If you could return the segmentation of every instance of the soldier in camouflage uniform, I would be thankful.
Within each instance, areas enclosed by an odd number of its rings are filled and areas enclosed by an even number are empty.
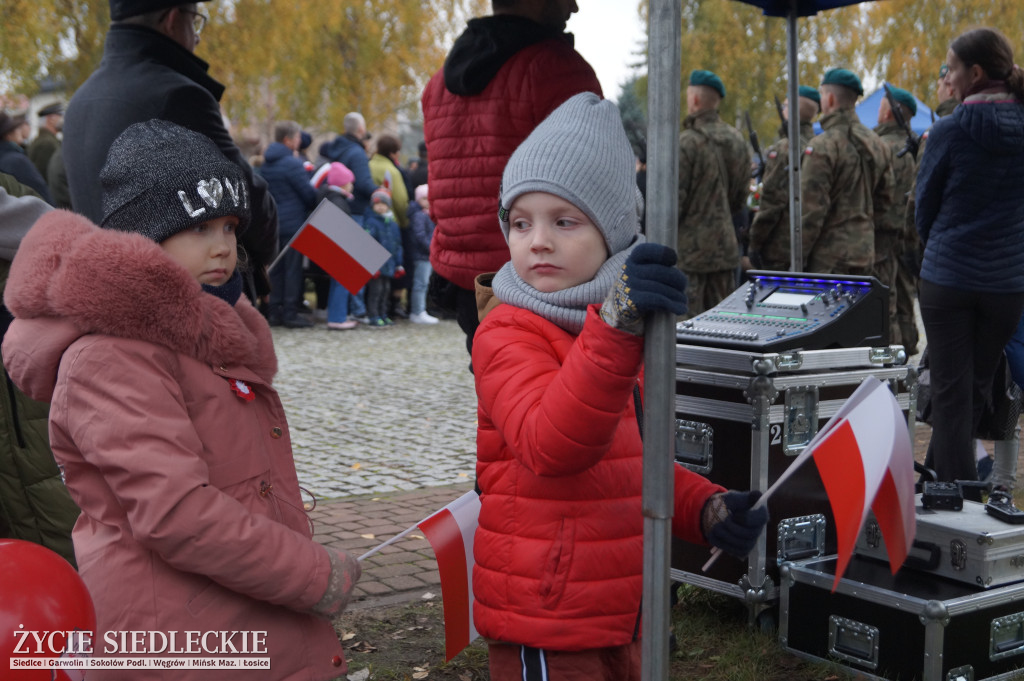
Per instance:
[[[802,221],[805,271],[838,274],[864,275],[870,271],[874,261],[874,234],[876,221],[885,214],[893,200],[893,179],[890,151],[875,134],[860,122],[855,111],[856,99],[864,93],[858,77],[846,69],[833,69],[826,73],[821,86],[823,133],[813,138],[804,153],[802,191],[803,210]]]
[[[891,150],[894,181],[894,200],[880,222],[876,222],[875,239],[875,257],[872,274],[889,288],[890,342],[896,344],[902,343],[902,334],[898,319],[898,299],[897,276],[898,264],[904,248],[906,204],[908,194],[913,188],[917,165],[916,158],[907,147],[907,132],[898,124],[889,98],[882,98],[878,114],[878,124],[873,130]],[[908,123],[917,111],[917,102],[910,92],[899,88],[889,87],[903,120]]]
[[[780,139],[767,149],[760,204],[749,231],[748,257],[752,266],[758,269],[788,271],[791,265],[790,246],[788,104],[788,99],[781,110],[785,118],[780,129]],[[808,86],[799,86],[798,108],[800,123],[800,149],[806,148],[814,134],[813,121],[820,110],[820,96],[817,90]]]
[[[919,331],[914,310],[922,248],[915,224],[915,201],[916,171],[906,203],[903,253],[899,260],[897,275],[897,322],[900,329],[900,339],[909,356],[918,353]],[[953,96],[945,77],[948,68],[944,63],[939,72],[937,90],[941,104],[934,110],[935,116],[942,117],[952,112],[960,101]],[[923,154],[928,132],[922,136],[918,153],[918,159]]]
[[[741,133],[721,120],[717,108],[725,94],[725,88],[718,76],[708,71],[697,70],[691,73],[687,95],[688,115],[684,121],[680,141],[679,170],[679,213],[678,242],[679,266],[688,276],[688,315],[694,316],[716,305],[736,289],[736,273],[740,259],[733,216],[745,209],[751,165],[751,153]]]

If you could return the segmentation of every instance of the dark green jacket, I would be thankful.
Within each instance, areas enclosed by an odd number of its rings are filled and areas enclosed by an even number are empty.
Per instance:
[[[18,390],[4,371],[3,385],[0,389],[0,536],[34,542],[53,550],[75,565],[74,553],[71,540],[71,530],[80,512],[67,492],[49,446],[48,433],[48,404],[31,400]],[[0,190],[15,197],[37,194],[10,176],[0,173]],[[0,294],[5,286],[10,265],[9,261],[0,260]],[[0,305],[0,332],[5,332],[12,318],[6,308]],[[0,221],[4,220],[4,211],[0,207]]]

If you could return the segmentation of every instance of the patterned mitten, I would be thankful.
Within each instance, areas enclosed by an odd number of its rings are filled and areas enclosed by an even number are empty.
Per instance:
[[[344,551],[325,547],[330,557],[331,570],[326,591],[320,600],[312,609],[313,613],[328,618],[333,618],[342,612],[348,604],[352,591],[361,574],[361,565],[357,560]]]
[[[667,311],[679,315],[685,314],[687,309],[686,277],[675,265],[677,258],[674,249],[650,242],[635,246],[624,264],[619,278],[608,294],[601,309],[601,317],[609,325],[641,337],[644,332],[644,317],[652,312]]]

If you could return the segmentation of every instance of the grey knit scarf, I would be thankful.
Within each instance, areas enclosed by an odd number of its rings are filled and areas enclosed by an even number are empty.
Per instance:
[[[521,279],[514,269],[511,262],[507,262],[494,277],[492,284],[493,293],[502,302],[531,311],[575,335],[582,331],[588,305],[602,303],[617,279],[629,254],[636,245],[646,240],[639,234],[633,244],[606,260],[593,279],[577,286],[548,293],[538,291]]]

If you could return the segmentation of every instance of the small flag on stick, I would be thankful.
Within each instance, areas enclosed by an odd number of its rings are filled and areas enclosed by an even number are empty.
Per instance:
[[[905,560],[913,541],[916,529],[912,446],[906,422],[892,392],[879,380],[868,376],[755,505],[761,506],[806,461],[813,458],[825,487],[836,523],[838,557],[833,592],[848,565],[858,536],[870,509],[874,511],[888,551],[891,571],[895,574]],[[717,548],[702,570],[707,570],[720,553]]]
[[[424,533],[434,551],[438,564],[441,583],[445,625],[445,661],[449,661],[479,636],[473,622],[473,607],[472,572],[474,564],[473,543],[481,505],[478,494],[474,491],[469,491],[440,510],[399,534],[360,556],[361,561],[409,534],[417,527]]]
[[[314,210],[300,229],[286,246],[295,249],[319,265],[335,280],[353,294],[357,293],[392,255],[371,236],[350,216],[326,198]],[[280,253],[268,269],[272,269],[280,258]]]

